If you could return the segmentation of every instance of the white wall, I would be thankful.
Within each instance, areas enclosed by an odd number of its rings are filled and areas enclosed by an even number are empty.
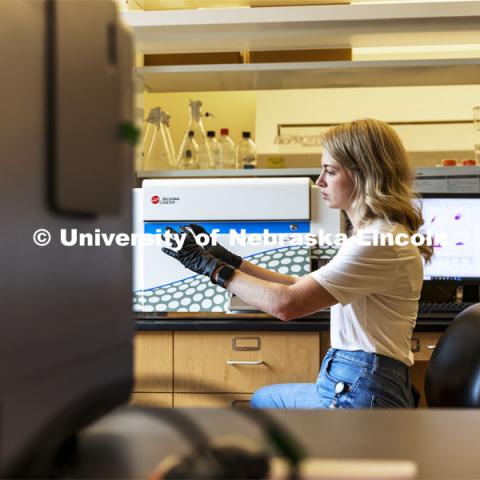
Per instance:
[[[259,152],[266,154],[294,152],[301,153],[312,153],[319,152],[320,148],[308,147],[293,147],[273,144],[279,124],[338,123],[366,117],[378,118],[388,122],[454,120],[472,120],[472,107],[480,102],[480,86],[436,86],[432,87],[396,87],[267,91],[259,92],[257,96],[256,123],[257,127],[256,136]],[[405,126],[396,128],[410,151],[422,151],[473,150],[473,144],[479,140],[472,124],[463,125]]]
[[[172,137],[177,150],[186,130],[189,118],[188,99],[202,99],[205,111],[214,112],[215,118],[204,119],[205,128],[218,131],[223,127],[229,127],[234,141],[240,140],[242,130],[252,131],[259,153],[263,156],[293,153],[316,157],[321,148],[278,145],[274,144],[278,124],[339,123],[357,118],[374,117],[390,122],[451,120],[472,120],[472,107],[480,103],[480,86],[435,86],[431,87],[398,87],[331,89],[285,90],[249,92],[201,92],[157,94],[145,93],[144,101],[145,117],[153,106],[160,106],[172,115],[171,124]],[[473,124],[461,124],[400,126],[396,127],[409,151],[439,153],[429,157],[427,153],[416,160],[417,164],[433,165],[445,157],[441,152],[458,151],[473,151],[473,143],[480,141],[480,133],[474,131]],[[298,159],[287,160],[284,166],[315,166],[319,161],[315,157],[300,164]],[[461,158],[470,157],[467,152]]]

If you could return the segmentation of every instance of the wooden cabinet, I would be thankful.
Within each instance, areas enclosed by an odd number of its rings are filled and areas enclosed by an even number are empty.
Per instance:
[[[131,404],[152,405],[162,407],[204,407],[247,406],[252,393],[260,387],[275,383],[300,382],[315,382],[320,364],[320,334],[316,332],[301,333],[275,332],[268,333],[262,332],[137,332],[135,339],[135,385],[131,400]]]
[[[423,408],[427,407],[424,389],[425,376],[432,353],[442,334],[442,332],[413,332],[411,349],[414,354],[415,363],[411,370],[411,378],[412,382],[420,393],[420,400],[419,407]]]
[[[428,361],[416,361],[414,365],[410,371],[411,381],[420,394],[419,408],[423,408],[427,407],[426,399],[424,389],[425,376],[428,365]]]
[[[330,333],[328,332],[322,332],[320,336],[320,361],[323,361],[323,359],[327,352],[330,347]]]
[[[135,339],[135,386],[130,403],[163,407],[219,407],[247,405],[252,394],[260,387],[276,383],[315,382],[323,357],[330,346],[330,337],[328,332],[182,332],[151,332],[137,332]],[[420,407],[426,406],[423,385],[428,362],[442,332],[414,332],[412,339],[412,350],[416,359],[411,371],[412,382],[421,393]]]
[[[191,394],[175,393],[173,396],[173,403],[175,408],[188,408],[192,407],[199,408],[210,408],[233,407],[248,407],[251,396],[250,394]]]
[[[173,382],[173,332],[138,332],[135,336],[134,351],[134,373],[135,379],[134,392],[172,392]]]
[[[414,354],[415,362],[422,361],[429,361],[432,353],[441,335],[441,332],[414,332],[413,337],[412,335],[411,349]]]
[[[276,383],[303,382],[314,382],[318,374],[319,366],[319,334],[315,332],[303,333],[274,332],[270,333],[258,332],[237,332],[233,333],[217,332],[175,332],[174,349],[174,392],[217,393],[251,393],[263,386]]]
[[[442,334],[442,332],[414,332],[412,336],[411,347],[414,357],[415,362],[423,361],[427,361],[429,360],[434,349]],[[321,336],[321,358],[325,355],[330,345],[330,337],[329,333],[323,332]]]
[[[134,405],[145,406],[149,406],[163,408],[169,408],[173,407],[173,393],[143,393],[141,392],[137,393],[133,392],[130,399],[130,403]]]

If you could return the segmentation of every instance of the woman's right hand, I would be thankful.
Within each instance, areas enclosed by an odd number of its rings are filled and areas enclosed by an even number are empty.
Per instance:
[[[211,237],[205,229],[201,226],[197,224],[189,224],[188,227],[192,232],[196,236],[200,234],[205,234],[210,238],[209,243],[203,247],[206,250],[212,255],[226,263],[238,269],[242,263],[242,257],[235,254],[231,252],[219,244],[213,245]],[[181,227],[181,230],[185,230],[187,227]]]

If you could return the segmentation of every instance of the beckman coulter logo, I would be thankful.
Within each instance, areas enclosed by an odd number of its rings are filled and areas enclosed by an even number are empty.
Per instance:
[[[151,203],[155,205],[175,205],[180,199],[180,197],[166,196],[159,197],[158,195],[154,195],[151,199]]]

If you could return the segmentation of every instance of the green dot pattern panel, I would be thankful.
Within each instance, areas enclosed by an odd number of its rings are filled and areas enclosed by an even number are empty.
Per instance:
[[[327,263],[336,255],[338,251],[338,247],[331,245],[324,246],[316,246],[311,249],[311,257],[317,265],[317,269],[323,266]]]
[[[212,284],[209,278],[201,275],[196,275],[174,283],[157,287],[149,290],[133,292],[133,311],[148,312],[223,312],[227,310],[228,304],[228,293],[222,288]],[[300,276],[310,273],[310,249],[300,246],[289,246],[256,254],[245,258],[250,262],[264,268],[287,275]]]

